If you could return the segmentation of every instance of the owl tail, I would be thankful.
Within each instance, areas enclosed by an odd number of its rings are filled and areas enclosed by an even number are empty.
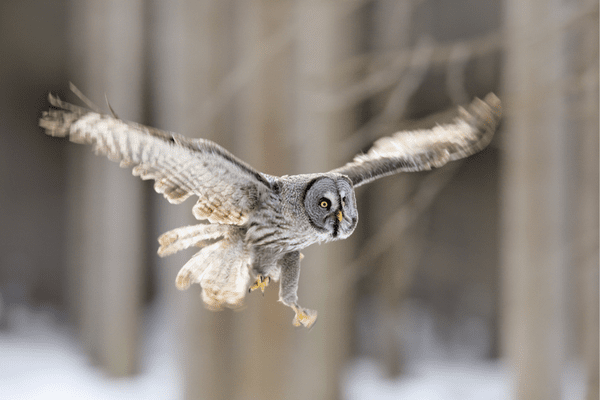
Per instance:
[[[194,283],[199,283],[202,288],[202,296],[209,309],[217,310],[223,307],[235,308],[241,306],[244,297],[247,292],[250,278],[249,266],[252,262],[248,251],[246,251],[243,241],[238,238],[232,238],[228,237],[206,246],[193,256],[182,268],[179,272],[176,279],[176,285],[180,290],[184,290]]]

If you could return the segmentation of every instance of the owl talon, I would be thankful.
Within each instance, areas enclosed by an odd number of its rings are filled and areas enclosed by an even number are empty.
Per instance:
[[[259,275],[256,280],[256,281],[249,289],[249,293],[255,290],[260,288],[260,289],[264,297],[264,291],[270,282],[271,278],[267,276],[268,277],[265,277],[261,275]]]
[[[318,312],[314,310],[304,309],[298,306],[292,306],[296,314],[292,322],[294,326],[299,326],[303,325],[305,327],[310,329],[316,321]]]

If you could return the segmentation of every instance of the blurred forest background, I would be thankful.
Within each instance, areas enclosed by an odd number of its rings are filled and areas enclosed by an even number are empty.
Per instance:
[[[598,399],[598,2],[593,0],[328,0],[18,1],[0,0],[0,381],[0,392],[13,398],[121,398],[258,399],[414,398],[419,399]],[[319,321],[311,331],[291,327],[292,312],[277,302],[278,285],[247,296],[245,310],[213,313],[204,309],[198,286],[179,293],[174,284],[176,273],[192,253],[158,259],[156,238],[164,231],[193,222],[190,202],[174,207],[128,171],[80,146],[45,136],[37,125],[50,91],[77,103],[67,86],[70,80],[102,108],[105,93],[119,117],[190,136],[212,139],[263,172],[276,175],[327,171],[348,161],[382,135],[451,120],[458,106],[493,91],[503,100],[504,119],[492,144],[479,154],[436,171],[388,177],[357,190],[360,220],[356,233],[346,241],[305,249],[299,292],[301,304],[319,311]]]

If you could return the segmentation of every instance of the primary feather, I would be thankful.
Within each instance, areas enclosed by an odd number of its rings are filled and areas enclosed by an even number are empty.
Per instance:
[[[73,142],[83,144],[91,144],[96,154],[104,155],[113,161],[119,162],[122,167],[133,167],[133,174],[142,178],[155,180],[154,189],[172,203],[179,204],[192,195],[196,195],[200,198],[192,210],[196,219],[206,219],[210,222],[239,225],[244,224],[257,205],[263,193],[269,190],[271,183],[268,176],[255,170],[215,143],[204,139],[189,139],[179,134],[167,132],[114,118],[108,115],[94,112],[64,102],[50,94],[50,103],[57,108],[44,113],[40,123],[49,135],[67,137]]]
[[[491,92],[483,100],[475,99],[467,109],[460,108],[458,117],[450,124],[438,125],[431,129],[411,131],[401,131],[389,137],[385,137],[377,140],[366,154],[357,155],[352,162],[332,171],[343,174],[348,176],[356,187],[382,177],[401,172],[409,172],[427,170],[440,167],[450,161],[467,157],[485,148],[491,140],[501,116],[501,101]]]

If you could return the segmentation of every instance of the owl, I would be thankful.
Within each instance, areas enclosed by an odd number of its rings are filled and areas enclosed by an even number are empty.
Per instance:
[[[194,139],[119,119],[110,107],[110,115],[69,104],[50,94],[49,101],[53,107],[41,117],[39,124],[49,136],[68,137],[71,142],[91,145],[96,154],[104,155],[124,167],[133,167],[133,174],[145,180],[154,179],[154,189],[172,203],[179,204],[191,196],[199,197],[191,211],[200,224],[173,229],[159,237],[158,256],[166,256],[190,247],[201,248],[180,270],[176,278],[176,287],[183,291],[195,283],[201,285],[202,297],[208,308],[239,307],[247,292],[259,289],[263,292],[270,282],[279,282],[279,300],[295,312],[292,324],[310,328],[317,319],[318,312],[299,306],[297,293],[302,249],[313,244],[345,239],[353,233],[358,221],[355,188],[379,178],[401,172],[428,170],[471,155],[481,150],[490,142],[501,116],[501,102],[491,92],[483,100],[475,99],[467,109],[460,108],[458,117],[450,124],[438,125],[432,129],[400,132],[377,140],[367,153],[357,155],[350,163],[328,172],[277,177],[259,172],[214,142],[202,139]]]

